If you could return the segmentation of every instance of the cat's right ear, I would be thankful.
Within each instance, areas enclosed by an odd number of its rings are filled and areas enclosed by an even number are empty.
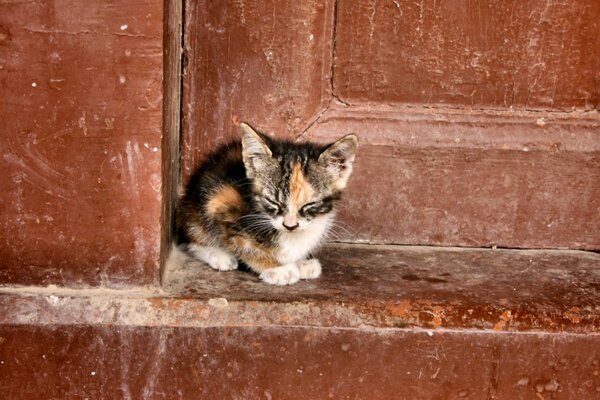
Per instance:
[[[262,137],[251,127],[245,123],[241,123],[240,126],[242,133],[242,149],[243,160],[248,177],[252,179],[257,176],[257,172],[264,171],[268,166],[272,157],[272,153]]]
[[[336,189],[341,190],[345,188],[349,177],[352,171],[352,167],[356,154],[358,143],[357,137],[353,134],[349,134],[332,144],[323,151],[319,157],[319,162],[324,165],[327,171],[333,179],[333,185]]]

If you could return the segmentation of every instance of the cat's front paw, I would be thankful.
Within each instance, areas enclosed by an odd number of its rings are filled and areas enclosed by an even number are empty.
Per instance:
[[[293,284],[299,281],[300,277],[300,273],[298,267],[293,264],[288,264],[288,265],[272,268],[262,271],[259,276],[261,280],[267,283],[275,285],[288,285]]]
[[[227,271],[234,270],[238,268],[238,262],[237,258],[233,255],[225,251],[218,249],[211,249],[209,255],[209,262],[208,262],[211,267],[220,271]]]
[[[316,259],[312,259],[304,260],[297,262],[299,271],[300,279],[313,279],[318,278],[321,274],[322,270],[320,262]]]

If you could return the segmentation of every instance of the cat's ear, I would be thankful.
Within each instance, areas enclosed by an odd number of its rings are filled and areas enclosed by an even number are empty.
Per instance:
[[[273,154],[262,136],[246,123],[241,123],[240,126],[242,133],[242,149],[243,161],[249,178],[253,178],[257,175],[257,171],[264,171],[270,162],[272,155]]]
[[[345,188],[349,177],[352,171],[352,166],[355,158],[358,145],[358,138],[353,134],[348,134],[326,148],[319,157],[319,161],[326,169],[333,179],[333,184],[336,189],[341,190]]]

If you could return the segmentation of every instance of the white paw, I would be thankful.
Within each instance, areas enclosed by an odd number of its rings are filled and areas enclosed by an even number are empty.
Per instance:
[[[300,278],[300,274],[297,266],[293,264],[286,264],[288,265],[268,269],[259,274],[260,279],[267,283],[275,285],[289,285],[298,282]]]
[[[222,271],[227,271],[234,270],[238,268],[238,262],[235,256],[222,250],[217,248],[212,248],[214,249],[209,250],[207,256],[207,261],[210,267],[217,270]]]
[[[198,259],[207,263],[212,268],[221,271],[228,271],[238,269],[238,261],[236,257],[230,253],[220,248],[214,247],[209,247],[193,245],[190,245],[189,248]]]
[[[322,270],[320,262],[316,259],[311,259],[305,260],[297,262],[298,266],[300,279],[313,279],[318,278],[321,274]]]

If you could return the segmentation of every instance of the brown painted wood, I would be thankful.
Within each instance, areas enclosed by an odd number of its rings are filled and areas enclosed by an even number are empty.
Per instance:
[[[267,287],[254,275],[240,272],[228,274],[216,272],[201,263],[192,263],[186,267],[169,271],[164,287],[170,295],[182,298],[204,299],[225,298],[231,301],[251,302],[249,309],[238,312],[240,320],[256,326],[266,319],[275,324],[290,325],[354,327],[364,326],[463,329],[484,329],[498,331],[600,333],[600,282],[600,254],[579,251],[503,250],[361,245],[338,245],[326,246],[317,256],[323,264],[323,276],[313,281],[304,281],[289,287]],[[299,303],[297,308],[265,310],[250,311],[254,302],[277,303]],[[253,315],[259,316],[255,323]]]
[[[339,217],[337,240],[391,243],[530,248],[574,248],[600,250],[600,116],[596,113],[537,113],[469,112],[449,109],[419,110],[398,107],[346,106],[340,105],[329,108],[303,138],[326,142],[349,132],[356,133],[361,143],[356,164]]]
[[[330,141],[354,131],[361,141],[356,169],[339,220],[344,229],[337,239],[349,241],[446,245],[600,249],[599,157],[600,129],[598,80],[600,75],[600,4],[590,0],[571,2],[471,2],[339,1],[329,4],[243,1],[216,6],[190,0],[185,31],[187,64],[184,83],[183,181],[192,169],[216,144],[236,136],[236,124],[245,119],[273,136]]]
[[[258,128],[283,136],[290,137],[303,131],[316,117],[329,101],[331,58],[331,35],[333,15],[333,0],[323,1],[270,0],[266,1],[223,1],[187,0],[186,5],[186,19],[184,28],[186,63],[184,71],[184,135],[182,148],[184,176],[188,176],[192,167],[221,141],[238,136],[237,123],[245,121],[250,122]]]
[[[323,277],[287,287],[275,287],[261,283],[257,277],[243,271],[218,272],[205,265],[190,265],[167,274],[164,289],[139,287],[124,290],[51,288],[0,288],[0,386],[5,399],[131,398],[272,399],[448,399],[596,399],[600,389],[600,254],[579,251],[456,249],[427,247],[338,245],[324,248],[321,254]]]
[[[54,325],[58,324],[170,326],[198,328],[217,326],[301,326],[317,328],[404,328],[438,330],[482,330],[493,332],[600,334],[600,254],[568,250],[504,250],[362,245],[328,245],[317,255],[324,267],[321,278],[283,287],[266,285],[253,274],[241,271],[218,272],[197,261],[166,271],[162,290],[136,287],[125,290],[45,288],[0,288],[0,324]]]
[[[182,45],[183,3],[179,0],[164,0],[165,19],[164,28],[164,68],[163,91],[164,95],[163,110],[162,163],[162,199],[161,222],[161,267],[162,269],[171,247],[174,230],[174,214],[177,201],[181,175],[180,166],[181,118],[182,92],[181,94],[183,52]]]
[[[2,101],[0,105],[0,255],[0,284],[62,284],[72,286],[92,284],[123,285],[156,283],[158,279],[158,255],[160,242],[162,66],[162,1],[4,2],[0,5],[0,86]]]
[[[492,334],[469,332],[450,332],[443,334],[396,330],[383,331],[366,329],[353,330],[265,327],[206,328],[202,329],[89,326],[49,326],[36,329],[25,326],[0,326],[0,381],[5,397],[12,399],[44,398],[51,399],[78,398],[110,399],[119,398],[168,399],[179,398],[216,399],[382,399],[538,399],[595,399],[600,391],[599,365],[600,359],[600,336]]]
[[[339,0],[336,34],[336,55],[334,73],[335,93],[346,102],[393,102],[425,104],[449,104],[458,106],[529,109],[596,109],[600,104],[600,4],[597,0],[557,1],[523,1],[515,0],[496,2],[477,1]]]

